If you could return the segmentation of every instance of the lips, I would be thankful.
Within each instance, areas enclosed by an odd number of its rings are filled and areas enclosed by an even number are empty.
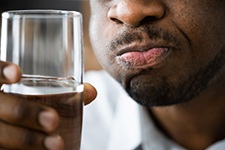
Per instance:
[[[169,49],[170,48],[165,48],[157,47],[159,48],[155,47],[157,48],[152,48],[146,51],[129,51],[121,54],[116,57],[117,61],[121,64],[125,64],[127,66],[134,68],[143,69],[153,67],[158,64],[165,60],[168,55]]]

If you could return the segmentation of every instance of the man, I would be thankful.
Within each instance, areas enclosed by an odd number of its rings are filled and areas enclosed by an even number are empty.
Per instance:
[[[183,148],[192,149],[205,149],[214,143],[225,138],[224,122],[225,96],[224,92],[225,84],[225,25],[225,1],[217,0],[204,0],[200,2],[197,0],[176,0],[172,1],[166,0],[113,0],[107,1],[95,0],[91,0],[91,15],[92,13],[90,28],[91,42],[97,56],[104,69],[114,78],[119,82],[126,91],[134,100],[148,109],[148,114],[153,120],[159,131],[165,135],[168,139],[172,140]],[[153,144],[147,138],[151,138],[151,133],[146,137],[142,134],[142,147],[145,149],[149,143]],[[162,148],[165,143],[161,142]],[[131,116],[135,114],[130,113]]]
[[[204,0],[200,2],[197,0],[176,0],[172,1],[166,0],[90,0],[92,14],[90,28],[91,41],[97,57],[105,70],[120,83],[133,100],[140,104],[140,109],[141,113],[134,111],[129,111],[130,115],[117,114],[124,117],[118,120],[126,122],[126,119],[135,118],[140,114],[140,128],[141,132],[135,130],[126,137],[138,135],[130,139],[140,138],[140,142],[125,140],[121,143],[117,142],[122,146],[117,148],[123,150],[123,144],[131,143],[131,149],[193,149],[225,149],[225,144],[224,140],[225,136],[224,124],[225,126],[225,117],[224,113],[225,105],[225,95],[224,91],[225,85],[225,25],[225,1],[221,0]],[[22,122],[18,122],[21,114],[13,114],[11,110],[13,106],[23,109],[27,106],[21,106],[17,100],[1,94],[1,106],[8,107],[0,112],[0,120],[3,120],[0,125],[1,132],[0,145],[15,145],[22,149],[30,144],[41,147],[41,142],[33,138],[32,143],[27,143],[27,139],[40,136],[34,130],[27,135],[25,128],[21,131],[17,125],[33,129],[40,128],[40,125],[31,120],[33,126],[28,126]],[[100,130],[90,133],[94,142],[97,139],[102,139],[98,145],[104,145],[108,144],[107,149],[110,149],[110,145],[116,145],[117,138],[122,139],[119,134],[113,134],[110,128],[103,128]],[[49,130],[54,130],[54,124],[58,115],[48,108],[46,113],[39,113],[35,114],[34,118],[38,118],[43,131],[47,134]],[[9,83],[16,82],[19,78],[19,74],[16,70],[14,65],[1,62],[2,74],[1,83]],[[119,110],[126,114],[125,110],[130,110],[129,106],[134,107],[138,107],[138,105],[128,103],[127,107],[119,108],[115,107],[114,102],[108,101],[113,107],[111,109],[99,95],[99,97],[106,106],[101,107],[106,113],[100,115],[104,118],[109,115],[112,118],[111,114],[107,114],[108,108],[114,111]],[[44,141],[44,145],[50,149],[54,149],[54,142],[61,146],[62,141],[47,135]],[[95,94],[93,87],[87,85],[86,92],[86,100],[90,101],[94,98]],[[119,105],[124,102],[121,98],[126,97],[125,94],[108,92],[113,95],[105,95],[106,98],[116,97]],[[18,139],[23,138],[16,143],[10,144],[5,141],[15,134]],[[111,123],[122,128],[122,130],[130,129],[125,127],[119,123],[110,118]],[[50,124],[45,124],[42,120],[47,116],[50,118]],[[98,123],[99,120],[104,122],[93,113],[89,115],[99,119],[90,121]],[[151,141],[155,138],[160,142],[156,145]],[[112,135],[108,138],[98,137],[104,135]],[[134,124],[127,124],[131,126],[139,126],[130,120]],[[107,80],[101,79],[108,83],[115,83]],[[110,90],[111,84],[105,84]],[[120,92],[116,89],[112,88],[112,91]],[[100,81],[101,77],[95,79]],[[99,85],[105,85],[100,82]],[[117,87],[116,84],[111,87]],[[90,125],[95,128],[94,124]],[[110,137],[115,141],[111,141]],[[107,121],[108,126],[111,127]],[[44,135],[40,137],[43,139]]]

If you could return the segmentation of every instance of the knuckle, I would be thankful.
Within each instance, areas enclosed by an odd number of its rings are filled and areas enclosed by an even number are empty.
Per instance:
[[[42,133],[38,132],[34,130],[21,129],[21,131],[19,133],[20,136],[19,137],[17,140],[18,141],[17,143],[18,147],[20,147],[24,150],[30,150],[32,146],[32,150],[40,149],[44,149],[44,144],[43,146],[44,140],[45,135]]]
[[[30,121],[33,121],[38,119],[35,119],[40,111],[40,109],[37,105],[37,107],[32,107],[34,106],[27,102],[23,102],[19,105],[15,106],[14,110],[13,111],[14,115],[14,119],[13,117],[14,121],[15,121],[23,123],[30,123]]]
[[[17,106],[16,105],[14,109],[15,119],[14,117],[15,121],[23,121],[27,118],[28,118],[30,114],[32,111],[30,107],[25,103],[21,103],[21,105]]]
[[[44,135],[38,132],[34,132],[30,130],[25,130],[20,139],[21,141],[20,140],[21,148],[22,146],[24,150],[30,150],[32,146],[32,148],[33,150],[40,149],[44,149],[44,144],[43,146],[44,140]]]
[[[29,131],[26,131],[24,134],[22,139],[21,139],[23,144],[27,146],[28,147],[35,146],[36,144],[37,136],[35,136],[35,134]]]
[[[30,150],[32,147],[32,150],[43,149],[44,149],[43,141],[44,141],[45,134],[38,132],[34,130],[27,129],[19,127],[13,126],[0,120],[0,149],[1,150],[1,148],[11,149],[15,149]]]

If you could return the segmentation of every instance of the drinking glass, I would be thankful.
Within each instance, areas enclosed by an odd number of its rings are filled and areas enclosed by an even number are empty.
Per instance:
[[[82,58],[83,42],[82,15],[79,12],[73,11],[51,10],[15,10],[2,13],[1,45],[1,60],[15,63],[15,64],[19,65],[22,71],[22,78],[18,83],[7,85],[8,84],[3,85],[2,90],[6,93],[21,97],[29,101],[49,106],[55,109],[58,113],[60,117],[60,124],[56,132],[61,135],[65,142],[66,150],[78,150],[80,147],[81,132],[82,124],[82,112],[83,104],[82,100],[83,84],[82,78],[83,76],[83,56]]]

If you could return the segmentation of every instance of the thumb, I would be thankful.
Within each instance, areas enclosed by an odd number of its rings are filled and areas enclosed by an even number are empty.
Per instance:
[[[96,90],[92,85],[88,83],[84,83],[84,87],[83,98],[84,104],[86,105],[90,103],[95,99],[97,95],[97,91]]]

